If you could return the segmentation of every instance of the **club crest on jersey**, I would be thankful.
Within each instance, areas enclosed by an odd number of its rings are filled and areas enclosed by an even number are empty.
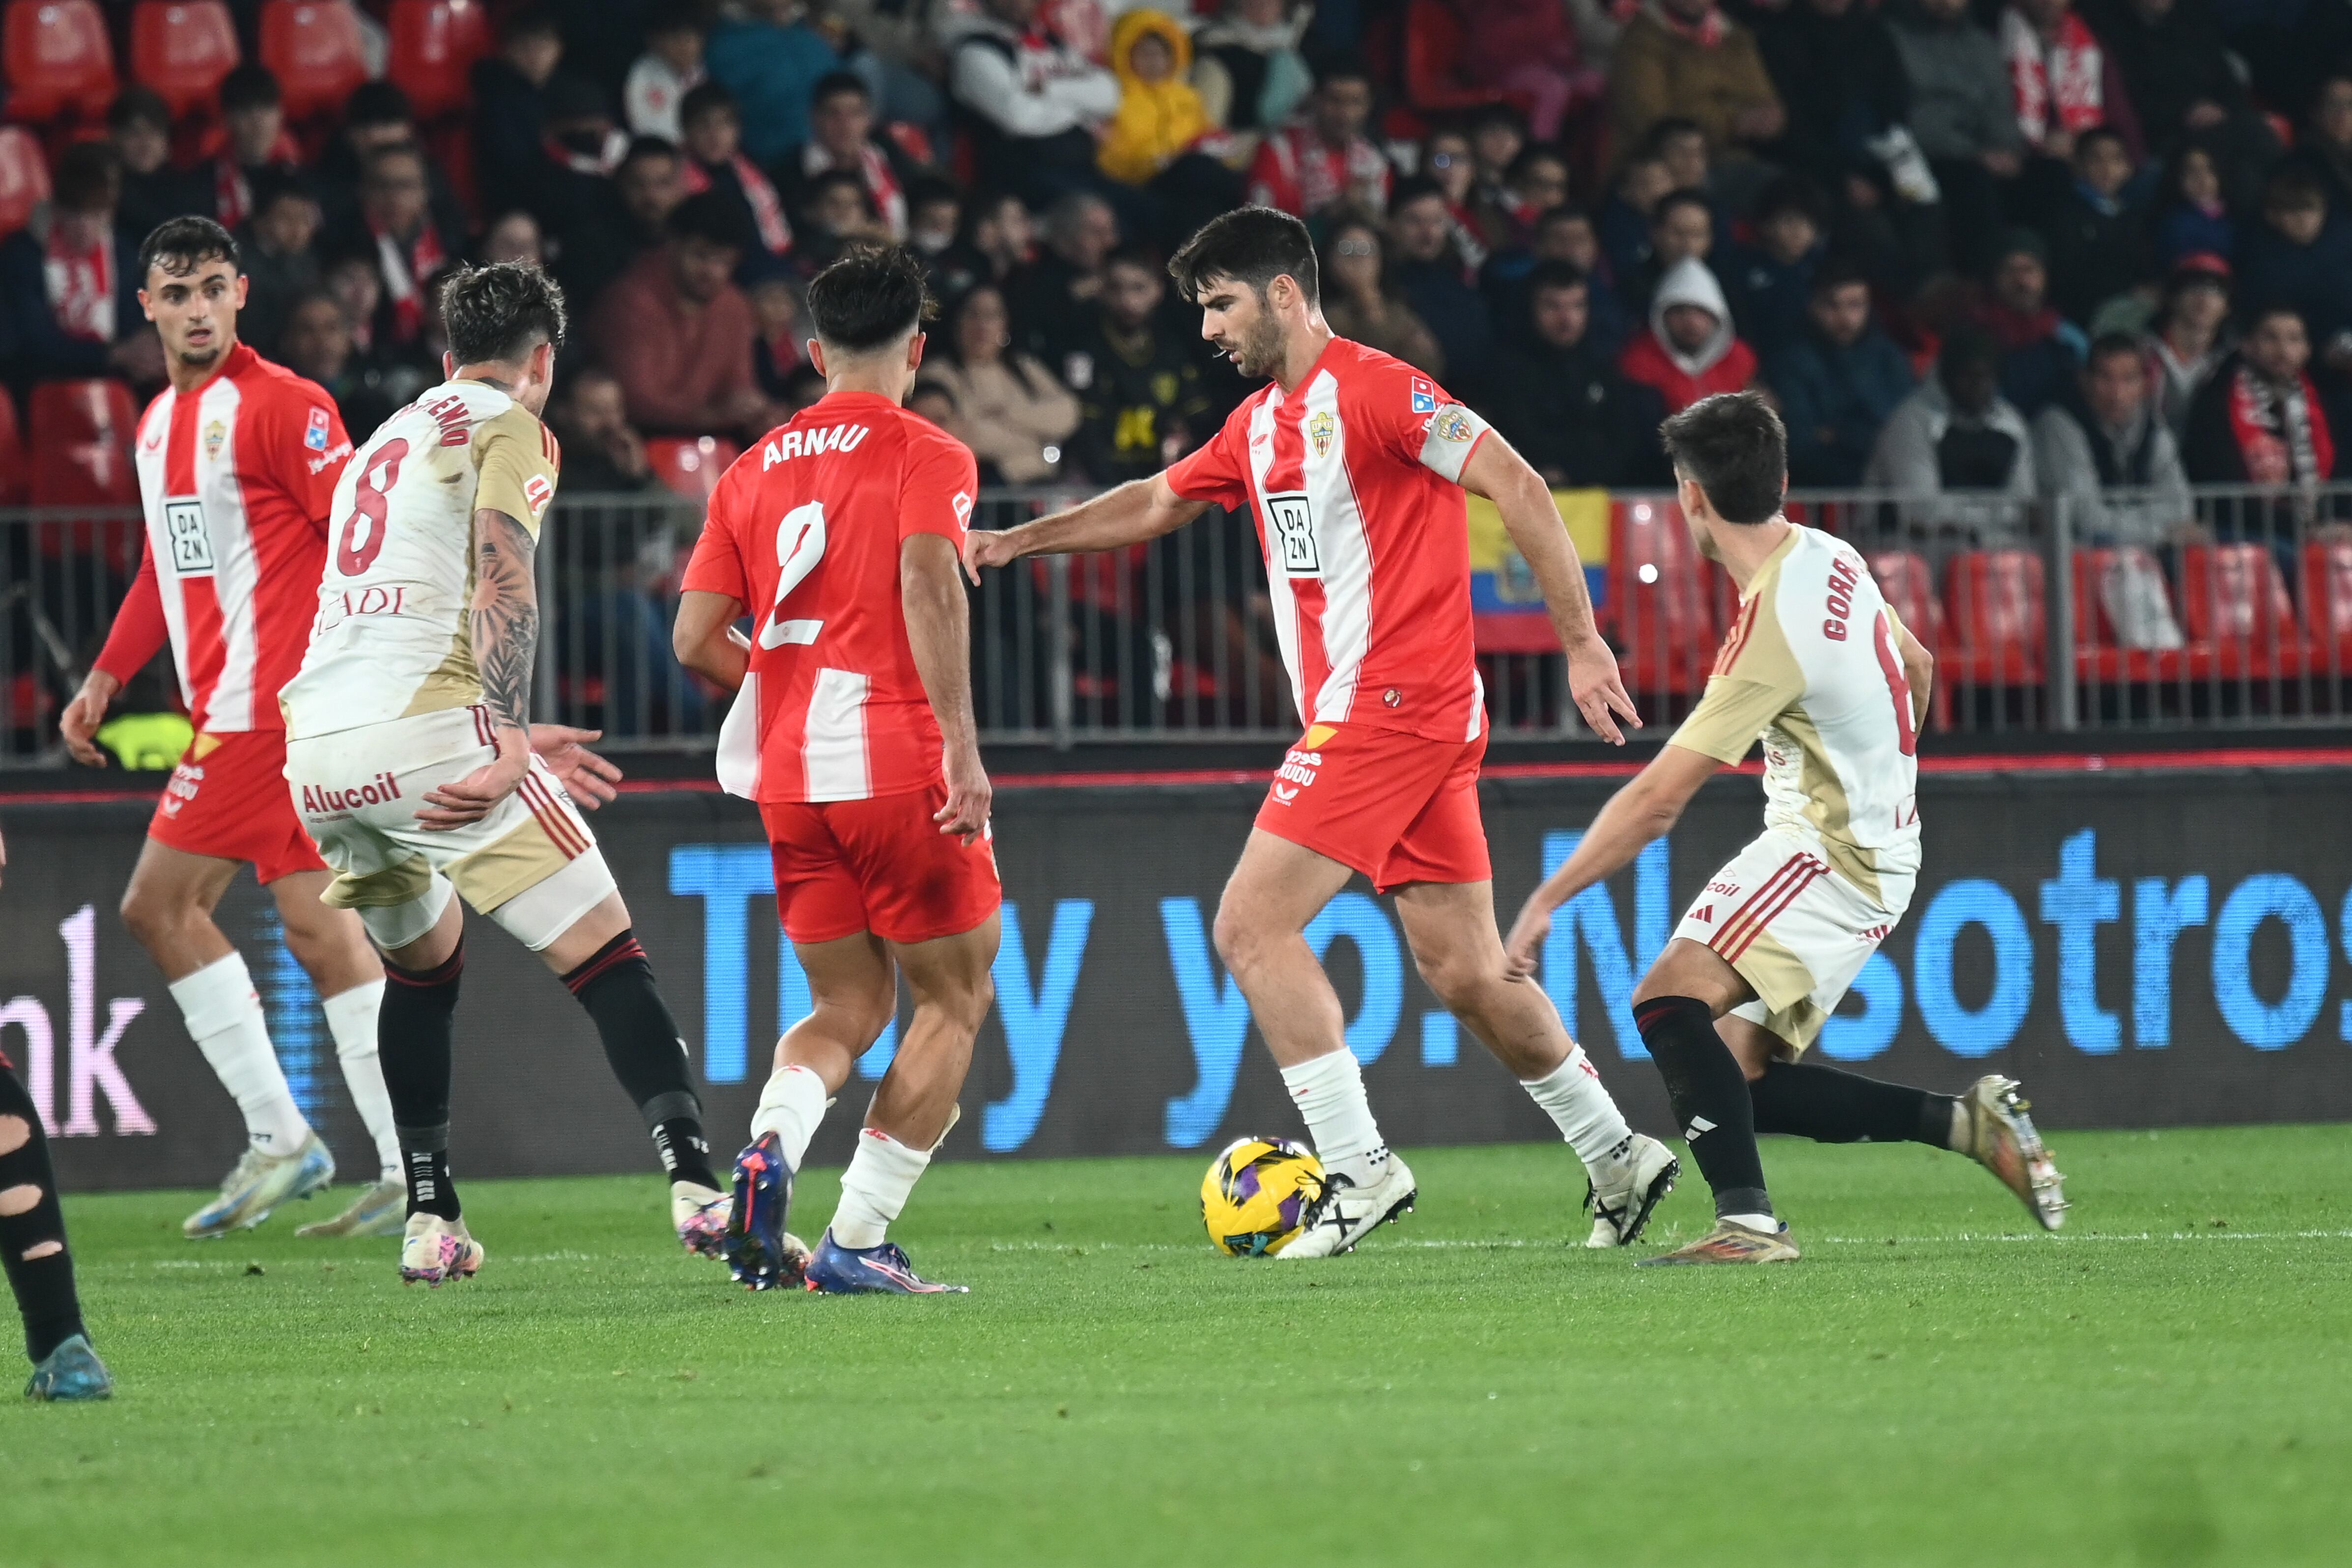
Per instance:
[[[535,517],[545,510],[554,495],[554,487],[544,475],[533,474],[528,477],[523,486],[523,491],[526,501]]]
[[[1315,413],[1307,423],[1307,435],[1318,458],[1327,457],[1330,451],[1336,436],[1336,423],[1328,409]]]
[[[1468,441],[1472,435],[1472,426],[1467,412],[1458,405],[1448,405],[1432,423],[1432,431],[1441,440],[1457,444]]]
[[[225,422],[215,419],[205,427],[202,437],[206,461],[216,461],[227,439],[227,427]]]
[[[1410,407],[1412,414],[1433,414],[1438,405],[1433,383],[1424,378],[1412,377],[1410,384]]]
[[[327,409],[314,406],[310,409],[303,444],[310,450],[323,453],[330,444],[330,417]]]

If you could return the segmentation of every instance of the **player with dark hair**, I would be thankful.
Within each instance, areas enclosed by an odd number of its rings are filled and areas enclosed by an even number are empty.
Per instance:
[[[112,1378],[91,1347],[83,1323],[53,1165],[38,1109],[6,1057],[0,1054],[0,1258],[25,1327],[26,1352],[35,1368],[25,1395],[35,1402],[73,1402],[107,1399],[112,1392]],[[6,857],[5,838],[0,838],[0,874],[5,874]]]
[[[756,1289],[799,1282],[828,1293],[961,1290],[919,1279],[887,1231],[954,1121],[977,1031],[992,1004],[1002,896],[988,828],[992,789],[980,759],[971,690],[968,609],[957,557],[979,485],[971,449],[903,407],[921,363],[931,307],[920,262],[906,249],[859,247],[816,275],[807,297],[817,335],[808,347],[826,395],[746,452],[719,480],[686,579],[673,638],[681,662],[739,693],[722,730],[718,764],[722,787],[756,801],[772,846],[780,919],[810,984],[814,1009],[782,1037],[736,1170],[727,1246],[735,1279]],[[833,1219],[812,1257],[784,1231],[794,1176],[826,1107],[894,1016],[900,973],[914,994],[914,1016],[870,1102]],[[749,612],[755,626],[749,640],[730,628]]]
[[[1031,554],[1116,549],[1174,531],[1215,503],[1255,512],[1279,642],[1306,731],[1274,779],[1217,913],[1213,937],[1306,1120],[1328,1184],[1282,1258],[1342,1253],[1414,1201],[1413,1176],[1381,1137],[1342,1030],[1343,1009],[1302,932],[1356,872],[1395,899],[1419,971],[1443,1003],[1516,1075],[1585,1163],[1596,1219],[1589,1246],[1623,1245],[1637,1237],[1679,1168],[1664,1145],[1632,1131],[1543,990],[1506,974],[1476,785],[1488,728],[1471,625],[1465,491],[1491,498],[1545,596],[1580,713],[1607,741],[1622,742],[1614,714],[1634,720],[1612,653],[1595,628],[1581,569],[1545,481],[1480,417],[1406,363],[1333,335],[1319,309],[1317,259],[1304,223],[1266,207],[1246,207],[1212,220],[1179,249],[1169,269],[1203,311],[1202,332],[1247,376],[1273,376],[1206,444],[1155,478],[1133,481],[1072,510],[1006,531],[969,534],[964,552],[973,573]]]
[[[271,892],[289,951],[315,983],[352,1103],[377,1145],[379,1177],[346,1211],[300,1235],[379,1234],[398,1224],[398,1152],[374,1044],[383,973],[356,920],[319,901],[329,877],[283,794],[284,729],[276,694],[299,664],[323,567],[330,498],[352,448],[331,395],[242,345],[236,333],[247,287],[234,238],[212,218],[170,219],[149,234],[140,252],[141,301],[161,337],[170,384],[142,416],[133,452],[146,518],[146,554],[106,643],[59,725],[72,754],[93,766],[103,761],[94,738],[111,700],[168,639],[196,735],[164,791],[121,906],[124,921],[161,968],[191,1036],[243,1113],[248,1145],[215,1197],[184,1222],[192,1239],[260,1225],[278,1205],[327,1187],[336,1163],[291,1096],[246,962],[212,917],[242,864]]]
[[[1568,860],[1528,900],[1507,942],[1512,973],[1533,974],[1556,908],[1632,862],[1644,845],[1667,834],[1699,785],[1764,741],[1766,832],[1710,878],[1633,995],[1633,1015],[1694,1156],[1714,1194],[1717,1222],[1706,1237],[1642,1264],[1762,1263],[1799,1257],[1766,1193],[1757,1133],[1788,1133],[1829,1142],[1914,1141],[1969,1154],[2001,1180],[2046,1229],[2063,1223],[2061,1180],[2011,1079],[1987,1075],[1957,1098],[1885,1083],[1798,1058],[1910,902],[1920,862],[1916,751],[1917,716],[1927,711],[1934,661],[1884,600],[1867,566],[1851,546],[1785,518],[1786,436],[1778,414],[1756,393],[1703,398],[1663,425],[1685,521],[1700,553],[1727,569],[1742,597],[1700,703],[1643,771],[1607,803]]]
[[[529,722],[530,689],[541,626],[533,563],[542,521],[555,495],[560,449],[541,421],[567,323],[562,290],[530,263],[460,268],[441,291],[446,380],[394,416],[359,449],[336,492],[330,552],[306,658],[282,695],[288,728],[284,784],[335,876],[324,901],[355,910],[383,955],[389,981],[380,1023],[381,1050],[406,1183],[401,1278],[434,1285],[477,1272],[484,1254],[465,1226],[448,1161],[453,1020],[464,963],[459,896],[544,959],[591,1016],[614,1073],[639,1110],[670,1181],[672,1225],[688,1250],[716,1255],[727,1201],[711,1169],[686,1052],[610,873],[576,805],[611,799],[618,771],[582,747],[596,732]]]

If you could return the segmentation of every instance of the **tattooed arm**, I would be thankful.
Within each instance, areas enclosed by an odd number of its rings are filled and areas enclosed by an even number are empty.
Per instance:
[[[469,638],[496,741],[497,757],[467,776],[427,792],[416,819],[428,827],[449,829],[479,819],[522,782],[530,760],[530,688],[535,664],[539,628],[533,539],[523,524],[502,510],[485,508],[473,512],[475,591],[467,607]]]

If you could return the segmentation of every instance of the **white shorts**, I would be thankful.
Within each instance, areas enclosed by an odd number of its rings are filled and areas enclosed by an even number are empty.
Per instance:
[[[1733,1009],[1733,1015],[1759,1024],[1800,1051],[1810,1045],[1868,959],[1906,910],[1915,879],[1903,875],[1881,877],[1881,903],[1832,868],[1819,850],[1791,837],[1768,830],[1715,874],[1686,911],[1673,935],[1706,946],[1727,961],[1755,989],[1757,999]]]
[[[331,905],[357,909],[375,942],[388,950],[408,945],[434,928],[453,891],[534,951],[541,951],[615,889],[592,833],[561,786],[535,755],[520,785],[478,821],[448,831],[426,829],[415,816],[426,792],[468,774],[496,758],[488,710],[475,706],[445,710],[287,742],[286,777],[301,820],[336,877],[321,898]]]

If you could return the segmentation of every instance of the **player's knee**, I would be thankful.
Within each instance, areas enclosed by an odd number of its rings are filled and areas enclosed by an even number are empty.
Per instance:
[[[146,946],[167,936],[174,924],[173,912],[166,902],[135,881],[125,892],[119,906],[119,912],[124,925],[135,940]]]
[[[1499,965],[1491,973],[1464,953],[1416,955],[1416,967],[1425,984],[1444,1005],[1457,1013],[1473,1008],[1489,982],[1499,980]]]
[[[1239,973],[1257,968],[1272,943],[1272,933],[1228,902],[1221,904],[1213,925],[1212,939],[1219,957],[1229,971]]]

